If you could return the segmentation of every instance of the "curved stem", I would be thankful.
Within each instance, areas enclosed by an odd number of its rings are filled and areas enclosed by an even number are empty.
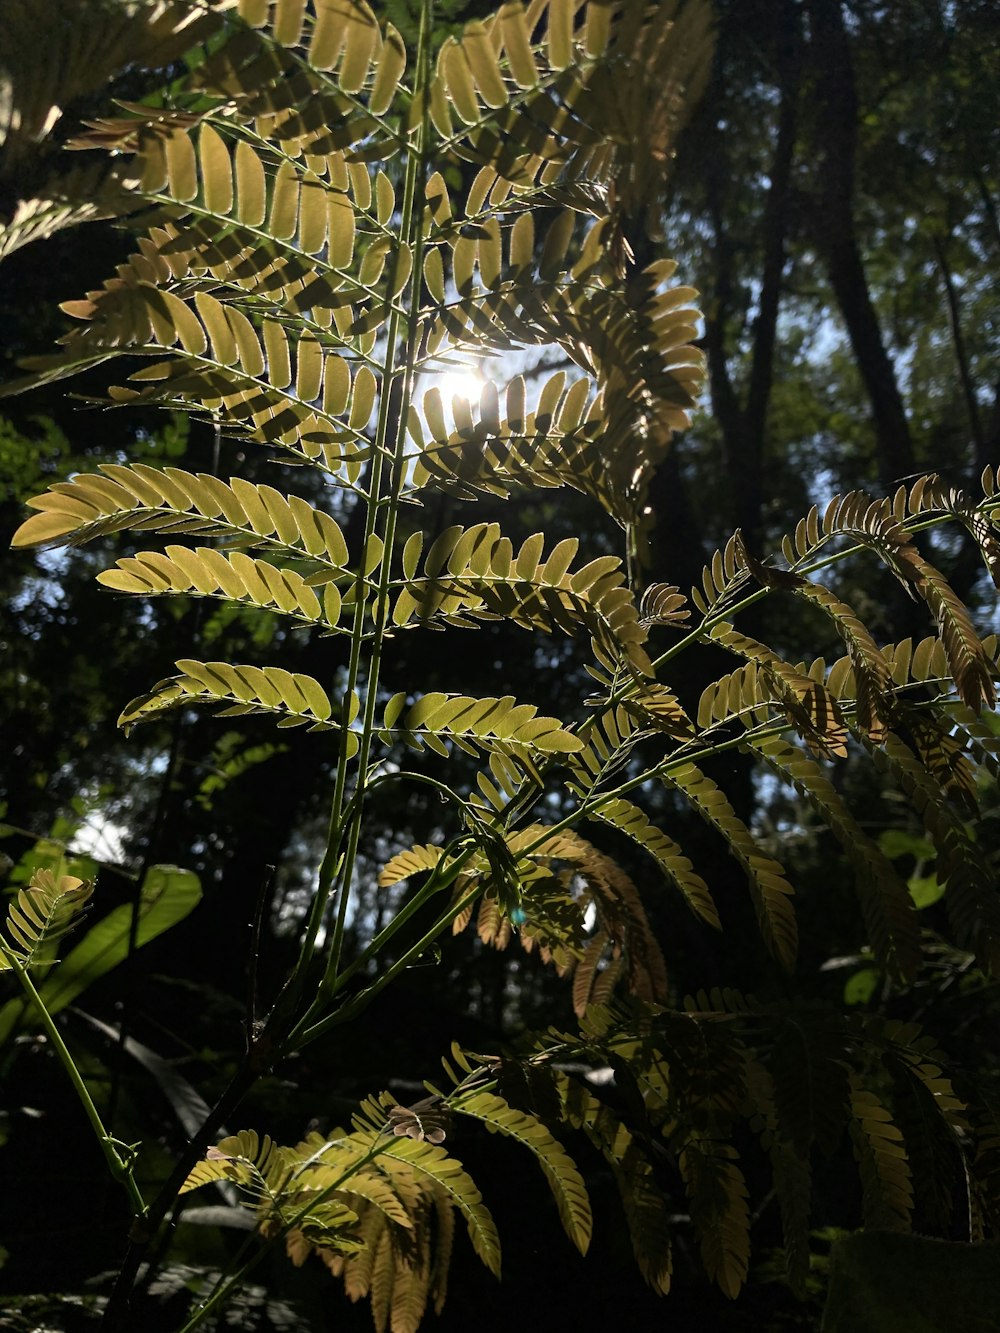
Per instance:
[[[142,1219],[147,1215],[147,1206],[134,1179],[132,1153],[124,1159],[118,1152],[119,1143],[106,1129],[82,1076],[52,1017],[32,981],[27,970],[0,938],[0,953],[21,984],[29,1000],[39,1015],[41,1023],[67,1074],[101,1148],[111,1175],[126,1191],[136,1217]]]

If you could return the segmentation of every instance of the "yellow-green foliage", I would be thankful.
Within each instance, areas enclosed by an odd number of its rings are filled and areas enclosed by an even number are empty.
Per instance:
[[[136,250],[103,286],[63,306],[74,322],[59,352],[29,364],[36,383],[127,354],[130,373],[110,401],[187,408],[277,461],[309,466],[360,509],[362,538],[350,542],[329,512],[271,486],[143,465],[106,465],[37,496],[14,545],[76,544],[118,530],[168,542],[120,559],[99,581],[124,595],[211,597],[351,640],[348,679],[325,683],[280,667],[189,660],[122,711],[123,728],[199,703],[311,729],[337,769],[330,843],[302,957],[324,965],[319,995],[279,1040],[292,1049],[351,1016],[393,973],[353,992],[339,956],[367,788],[412,776],[376,767],[406,744],[445,762],[456,747],[482,763],[470,797],[438,784],[451,804],[450,840],[400,851],[381,871],[385,888],[417,876],[416,904],[444,892],[440,931],[475,923],[482,941],[503,948],[514,936],[572,978],[581,1032],[547,1037],[522,1064],[469,1063],[455,1091],[421,1110],[372,1101],[353,1131],[284,1148],[248,1132],[223,1141],[190,1175],[185,1188],[228,1179],[297,1263],[316,1252],[353,1299],[370,1295],[377,1327],[404,1333],[444,1299],[455,1211],[485,1264],[499,1272],[499,1239],[477,1188],[442,1138],[441,1108],[519,1140],[537,1156],[571,1240],[584,1251],[592,1224],[582,1179],[548,1124],[578,1129],[605,1155],[619,1185],[640,1270],[658,1292],[670,1287],[673,1210],[653,1162],[668,1154],[709,1276],[733,1297],[748,1275],[750,1203],[737,1130],[759,1137],[781,1205],[790,1278],[799,1285],[807,1262],[811,1151],[831,1149],[850,1125],[869,1222],[905,1229],[912,1215],[921,1116],[939,1121],[969,1177],[969,1207],[996,1166],[996,1130],[978,1111],[973,1129],[935,1054],[915,1029],[712,995],[679,1010],[639,883],[576,827],[607,825],[637,845],[704,924],[723,925],[713,890],[685,849],[643,809],[643,791],[658,782],[701,817],[744,870],[763,942],[788,973],[796,967],[795,888],[704,766],[720,751],[746,751],[805,797],[847,850],[875,962],[900,983],[920,967],[921,933],[912,897],[835,787],[830,765],[866,749],[903,790],[935,845],[956,941],[988,969],[1000,968],[1000,898],[969,828],[976,761],[995,763],[996,744],[979,714],[993,705],[997,650],[916,544],[928,522],[958,522],[974,537],[996,578],[997,478],[986,472],[982,496],[964,497],[931,476],[883,501],[855,491],[804,517],[774,563],[750,553],[738,532],[713,557],[689,599],[668,583],[639,594],[637,561],[650,478],[695,403],[704,375],[693,289],[675,284],[671,260],[636,268],[628,238],[650,225],[678,126],[703,82],[710,46],[707,4],[616,5],[607,0],[513,0],[433,47],[426,4],[417,54],[364,0],[239,0],[204,13],[206,44],[172,88],[170,106],[135,106],[90,128],[76,146],[114,152],[114,185],[138,217]],[[429,692],[396,672],[393,638],[403,630],[470,629],[494,620],[575,639],[596,690],[570,718],[547,717],[511,697]],[[402,504],[442,489],[458,500],[566,485],[590,497],[627,532],[628,563],[610,554],[580,565],[577,540],[511,539],[495,521],[405,536]],[[814,576],[845,549],[882,561],[926,609],[938,632],[922,643],[880,644],[855,610]],[[464,356],[534,346],[558,347],[580,373],[550,375],[530,401],[520,376],[445,405],[434,387],[417,400],[416,381]],[[794,661],[739,628],[742,611],[763,598],[804,599],[830,620],[847,649],[839,662]],[[9,949],[24,962],[78,900],[38,883],[12,910]],[[700,639],[733,657],[690,715],[670,688],[670,661]],[[568,1057],[626,1069],[645,1119],[616,1114],[552,1061]],[[323,955],[318,924],[336,886],[342,913]],[[412,902],[386,928],[401,931]]]

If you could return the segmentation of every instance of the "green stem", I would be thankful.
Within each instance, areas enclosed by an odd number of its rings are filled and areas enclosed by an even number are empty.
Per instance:
[[[346,1001],[336,1010],[309,1026],[302,1025],[297,1032],[297,1044],[301,1047],[323,1036],[334,1027],[342,1025],[364,1010],[378,994],[417,958],[433,944],[444,929],[467,907],[473,904],[481,891],[477,887],[464,897],[458,904],[450,905],[437,919],[430,929],[395,962],[370,985]]]
[[[418,323],[415,312],[419,310],[422,278],[424,233],[422,208],[416,205],[417,188],[425,173],[428,116],[426,104],[407,158],[400,218],[398,264],[405,245],[411,255],[410,312],[406,316],[394,305],[388,321],[386,359],[376,431],[376,447],[370,491],[373,497],[366,526],[366,543],[375,534],[383,544],[376,591],[369,663],[357,766],[360,797],[350,822],[347,847],[338,875],[340,886],[338,912],[322,984],[323,991],[329,991],[336,979],[342,951],[348,903],[361,830],[363,800],[376,715],[381,660],[389,614],[390,571],[405,464],[406,423],[414,386]],[[430,78],[429,64],[433,0],[422,0],[414,94],[419,99]],[[401,393],[395,425],[389,491],[384,498],[381,491],[387,440],[393,409],[393,388],[401,376]],[[397,369],[396,346],[405,320],[406,332],[402,367]],[[355,622],[356,632],[359,638],[365,603],[359,599]],[[379,533],[379,518],[385,517]]]
[[[340,856],[344,830],[344,806],[351,734],[345,726],[343,732],[327,837],[327,849],[320,868],[319,881],[295,975],[299,980],[310,961],[336,879],[340,883],[340,898],[327,972],[336,965],[342,947],[351,878],[360,832],[360,804],[354,813],[343,863]],[[360,557],[344,707],[350,703],[359,682],[366,606],[364,563],[371,539],[377,535],[386,447],[392,412],[393,387],[397,376],[396,358],[401,322],[408,316],[394,303],[390,310],[375,437],[363,545]],[[377,594],[376,623],[368,675],[368,692],[357,769],[362,788],[369,755],[380,658],[386,618],[382,610],[391,558],[391,537],[401,480],[400,457],[405,437],[405,412],[401,412],[397,425],[389,511]],[[422,142],[418,142],[408,156],[401,214],[400,242],[410,241],[417,176],[423,165]],[[417,84],[425,64],[425,49],[429,40],[429,0],[425,0],[421,18]],[[414,255],[414,273],[417,278],[421,270]],[[397,251],[396,264],[400,262],[401,249]],[[408,322],[411,330],[415,322],[411,317]]]
[[[24,989],[31,1003],[37,1011],[48,1038],[63,1065],[102,1150],[112,1177],[122,1185],[129,1197],[135,1216],[142,1219],[146,1216],[147,1206],[133,1177],[131,1161],[125,1160],[119,1155],[116,1145],[117,1141],[108,1133],[81,1074],[53,1019],[32,981],[27,970],[4,942],[0,939],[0,952]]]
[[[450,858],[447,853],[415,895],[369,943],[348,966],[340,970],[330,989],[328,998],[335,995],[389,943],[432,897],[451,886],[477,849],[475,843],[465,847],[457,856]],[[288,1047],[300,1045],[304,1035],[309,1031],[321,1006],[315,1004],[298,1022],[288,1035]],[[407,963],[427,947],[427,936],[407,951],[404,957]],[[461,910],[461,906],[448,909],[438,920],[446,924]],[[438,934],[442,927],[439,923],[432,929]],[[396,966],[393,976],[400,971]]]

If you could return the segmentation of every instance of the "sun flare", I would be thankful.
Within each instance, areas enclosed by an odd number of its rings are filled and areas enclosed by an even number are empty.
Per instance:
[[[428,386],[438,388],[446,406],[450,407],[452,400],[457,397],[476,405],[479,401],[485,380],[477,367],[469,365],[458,365],[451,368],[433,377]]]

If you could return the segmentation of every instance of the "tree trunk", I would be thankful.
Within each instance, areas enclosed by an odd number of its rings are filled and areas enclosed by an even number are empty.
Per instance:
[[[728,134],[716,126],[706,168],[708,208],[715,236],[716,280],[714,296],[706,313],[706,336],[713,407],[721,428],[730,493],[730,516],[733,527],[740,527],[751,549],[759,545],[765,492],[764,470],[767,424],[773,381],[777,323],[783,288],[790,209],[790,188],[798,129],[802,36],[796,6],[785,0],[776,23],[780,101],[773,159],[768,173],[770,182],[762,225],[761,289],[754,333],[750,378],[745,400],[742,404],[728,370],[729,349],[727,335],[734,290],[732,244],[726,232],[730,201],[723,194],[734,175],[727,158]]]
[[[915,469],[911,437],[904,404],[871,297],[858,241],[854,214],[855,168],[858,111],[852,54],[839,0],[809,0],[813,69],[818,100],[817,119],[823,150],[820,166],[821,187],[812,210],[812,230],[826,263],[828,274],[870,402],[876,434],[878,472],[882,488],[890,490]]]

